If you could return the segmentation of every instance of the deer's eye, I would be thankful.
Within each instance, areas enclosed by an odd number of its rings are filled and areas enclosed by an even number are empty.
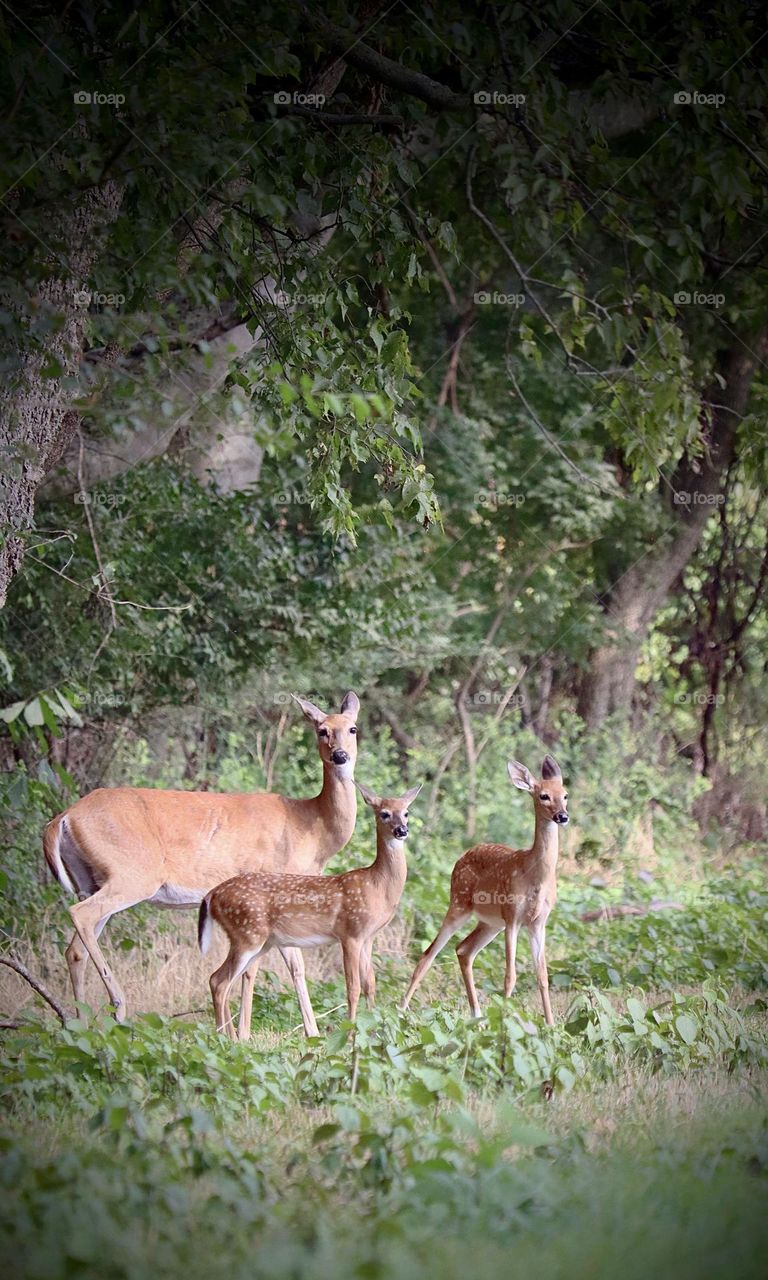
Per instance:
[[[384,810],[380,811],[380,816],[383,820],[387,820],[391,818],[391,812]]]
[[[540,796],[540,800],[543,801],[549,801],[550,797],[548,793],[541,793]]]
[[[329,733],[327,729],[321,728],[319,731],[319,736],[326,739],[329,737]]]
[[[356,726],[353,726],[349,728],[349,733],[355,735],[357,734],[357,730]]]
[[[568,799],[568,795],[566,794],[564,794],[563,799],[565,801],[569,800]]]

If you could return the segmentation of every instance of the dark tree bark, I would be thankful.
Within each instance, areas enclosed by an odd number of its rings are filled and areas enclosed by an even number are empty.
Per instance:
[[[724,385],[716,378],[704,395],[704,406],[711,418],[704,459],[683,458],[674,476],[673,487],[676,495],[693,495],[688,500],[669,503],[672,528],[666,538],[624,572],[605,599],[606,625],[603,642],[593,651],[580,691],[578,711],[589,728],[598,727],[610,714],[629,714],[640,650],[658,611],[699,545],[707,521],[718,508],[718,499],[722,497],[726,474],[734,452],[739,421],[746,411],[752,380],[766,342],[765,338],[751,350],[742,345],[721,354],[715,368]]]
[[[10,582],[20,566],[24,548],[23,534],[33,526],[35,496],[47,472],[59,459],[76,431],[80,416],[72,407],[72,391],[66,382],[77,376],[88,310],[78,295],[85,289],[99,252],[101,231],[117,218],[123,191],[112,181],[93,191],[56,227],[56,239],[68,248],[61,275],[51,262],[52,275],[41,287],[29,313],[18,317],[25,327],[38,312],[47,313],[54,322],[30,347],[19,349],[16,374],[8,379],[0,394],[0,608],[4,604]]]

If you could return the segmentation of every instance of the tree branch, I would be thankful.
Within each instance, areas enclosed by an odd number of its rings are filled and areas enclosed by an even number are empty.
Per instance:
[[[29,971],[24,964],[12,957],[5,955],[0,955],[0,964],[10,968],[26,981],[33,989],[53,1010],[61,1022],[62,1026],[66,1026],[67,1016],[63,1008],[47,990]]]
[[[324,44],[341,54],[346,62],[365,72],[377,81],[416,97],[438,110],[467,109],[470,105],[469,95],[455,92],[444,85],[419,72],[406,68],[402,64],[375,51],[360,41],[355,42],[355,31],[338,27],[323,16],[313,11],[305,4],[300,4],[299,8],[304,15],[309,26],[322,37]]]
[[[361,124],[376,128],[400,128],[404,123],[402,117],[394,114],[367,114],[363,112],[330,112],[299,104],[290,104],[280,107],[281,114],[299,116],[328,125],[348,125]]]

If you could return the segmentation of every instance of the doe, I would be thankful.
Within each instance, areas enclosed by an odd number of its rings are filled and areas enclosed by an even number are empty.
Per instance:
[[[229,1010],[230,993],[234,982],[255,959],[273,947],[311,947],[336,940],[341,944],[350,1020],[355,1020],[361,989],[370,1008],[375,997],[375,977],[371,957],[374,936],[392,919],[401,898],[407,874],[404,846],[408,833],[408,809],[422,786],[415,786],[399,798],[382,799],[361,784],[357,788],[376,815],[377,849],[375,862],[368,866],[329,876],[253,872],[228,879],[206,895],[200,907],[198,936],[201,952],[208,951],[213,920],[221,926],[229,940],[230,950],[222,965],[211,976],[210,983],[217,1029],[238,1040]]]
[[[506,946],[505,998],[511,996],[516,983],[515,957],[518,932],[524,924],[528,929],[536,974],[546,1023],[553,1025],[545,952],[546,923],[556,900],[556,872],[558,856],[558,826],[568,824],[567,797],[559,765],[551,755],[544,756],[540,781],[536,781],[525,766],[513,760],[508,763],[508,774],[514,786],[532,794],[535,817],[534,841],[530,849],[516,850],[500,844],[480,844],[463,853],[452,872],[450,904],[440,930],[417,964],[402,1007],[406,1009],[415,991],[438,954],[465,922],[475,916],[479,924],[456,948],[472,1015],[479,1018],[481,1012],[473,975],[473,962],[478,953],[504,929]]]

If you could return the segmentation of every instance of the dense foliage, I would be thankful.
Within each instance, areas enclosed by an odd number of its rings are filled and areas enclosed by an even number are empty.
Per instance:
[[[413,810],[406,895],[378,956],[379,1006],[347,1025],[338,973],[311,980],[323,1034],[300,1042],[294,994],[266,978],[256,986],[254,1042],[232,1046],[213,1034],[191,913],[172,921],[143,906],[111,920],[103,945],[132,970],[132,1021],[113,1025],[97,988],[64,1026],[2,965],[3,1020],[0,1258],[27,1280],[272,1277],[508,1276],[511,1268],[548,1278],[760,1276],[765,1254],[768,753],[765,746],[768,556],[765,17],[753,3],[472,5],[228,3],[32,4],[0,11],[3,248],[0,370],[0,948],[62,996],[69,917],[40,857],[41,826],[80,794],[105,784],[312,795],[319,785],[317,750],[289,695],[297,691],[331,710],[350,686],[361,695],[359,780],[377,789],[425,783]],[[485,1019],[471,1023],[452,947],[436,963],[407,1016],[397,1010],[413,961],[442,918],[452,863],[476,838],[527,846],[531,806],[506,780],[510,755],[537,771],[544,751],[555,751],[572,795],[547,950],[556,1026],[542,1024],[525,942],[514,999],[501,1000],[499,944],[477,958]],[[369,861],[374,835],[366,813],[330,871]],[[161,1000],[159,976],[185,968],[184,1000]]]

